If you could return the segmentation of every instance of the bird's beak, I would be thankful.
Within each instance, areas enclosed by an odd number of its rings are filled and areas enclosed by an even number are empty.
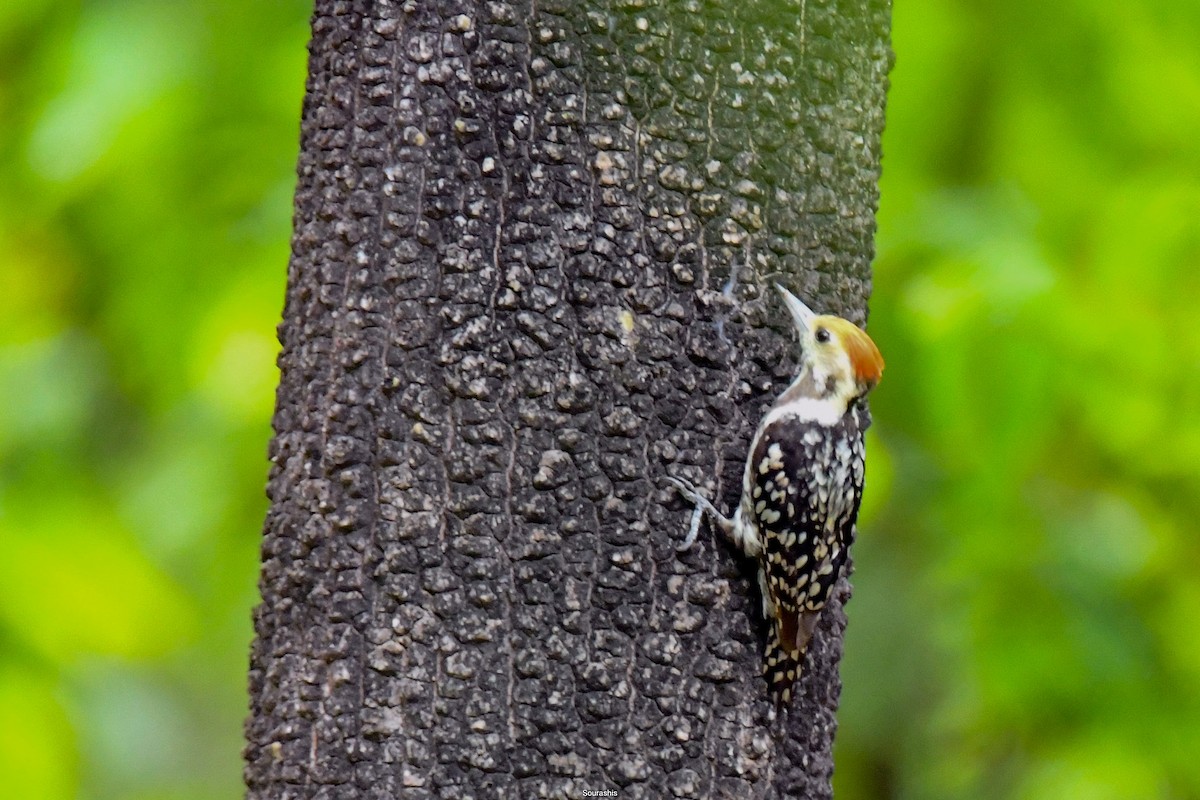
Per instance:
[[[817,315],[788,290],[779,284],[774,284],[780,293],[798,331],[802,334],[810,330],[812,321]]]

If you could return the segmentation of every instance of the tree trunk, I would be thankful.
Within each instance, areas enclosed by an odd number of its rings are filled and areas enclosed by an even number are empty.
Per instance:
[[[765,286],[784,282],[816,308],[865,319],[886,81],[890,6],[886,1],[546,0],[359,2],[318,0],[314,18],[282,353],[252,668],[246,776],[250,797],[574,797],[614,788],[620,797],[830,797],[845,582],[823,617],[791,713],[772,722],[760,662],[765,632],[751,566],[709,532],[684,556],[675,553],[692,511],[663,481],[669,472],[707,484],[721,507],[736,503],[748,437],[795,364],[787,315]]]

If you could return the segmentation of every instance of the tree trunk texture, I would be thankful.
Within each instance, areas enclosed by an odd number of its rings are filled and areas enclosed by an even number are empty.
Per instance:
[[[702,484],[727,509],[736,503],[749,436],[795,366],[793,334],[769,283],[784,282],[817,309],[865,320],[887,72],[890,4],[887,0],[609,0],[317,2],[313,23],[276,414],[251,673],[245,773],[250,798],[482,798],[581,797],[606,789],[621,797],[830,798],[846,581],[823,617],[791,713],[772,720],[760,659],[765,633],[752,566],[706,528],[696,548],[676,554],[692,512],[663,479],[681,473]]]

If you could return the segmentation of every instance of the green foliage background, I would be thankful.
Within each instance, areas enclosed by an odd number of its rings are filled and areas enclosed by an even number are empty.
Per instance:
[[[889,361],[876,410],[847,656],[837,779],[839,798],[1009,798],[1200,798],[1200,313],[1200,4],[1190,1],[901,0],[895,9],[895,51],[871,329]],[[241,724],[275,368],[274,326],[282,308],[309,0],[116,0],[85,2],[18,1],[0,4],[0,794],[22,798],[213,798],[239,795]]]

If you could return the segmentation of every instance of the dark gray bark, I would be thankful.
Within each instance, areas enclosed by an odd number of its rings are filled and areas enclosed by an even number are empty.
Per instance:
[[[691,513],[662,480],[669,471],[707,482],[725,508],[736,501],[747,440],[763,408],[783,386],[795,361],[785,313],[764,287],[781,280],[818,308],[865,319],[889,49],[886,0],[767,2],[612,0],[318,2],[314,19],[279,387],[252,669],[246,776],[250,797],[581,797],[585,790],[616,789],[625,797],[829,797],[846,585],[823,619],[791,715],[772,724],[760,656],[764,633],[751,567],[709,533],[684,557],[674,552]]]

